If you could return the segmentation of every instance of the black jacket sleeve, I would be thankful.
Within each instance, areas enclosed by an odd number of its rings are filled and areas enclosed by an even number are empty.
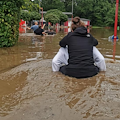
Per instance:
[[[97,46],[98,45],[98,41],[91,35],[93,42],[93,46]]]
[[[62,47],[66,47],[67,44],[68,46],[69,37],[71,36],[72,32],[69,32],[59,43],[60,46]]]
[[[65,48],[67,44],[67,36],[65,36],[59,43],[60,46]]]

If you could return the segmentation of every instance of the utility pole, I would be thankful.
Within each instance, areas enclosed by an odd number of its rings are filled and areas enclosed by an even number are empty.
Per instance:
[[[40,5],[42,2],[42,0],[39,0],[39,7],[41,7],[41,5]],[[41,14],[41,10],[44,8],[40,8],[40,12]]]

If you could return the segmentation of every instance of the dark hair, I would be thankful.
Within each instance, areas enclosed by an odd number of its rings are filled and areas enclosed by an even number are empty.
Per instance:
[[[79,17],[75,17],[72,19],[72,23],[71,28],[73,31],[77,28],[83,26],[85,27],[85,23],[79,19],[81,18]]]

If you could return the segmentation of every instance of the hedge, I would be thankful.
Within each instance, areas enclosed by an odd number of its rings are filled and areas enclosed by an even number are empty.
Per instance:
[[[48,17],[49,16],[50,18],[50,16],[51,14],[57,16],[58,19],[59,17],[59,21],[64,22],[66,22],[68,20],[68,16],[62,13],[63,12],[57,9],[50,9],[52,10],[48,10],[46,14],[44,15],[45,17],[46,18],[51,19],[49,18]],[[54,21],[57,21],[55,19],[57,18],[54,18]],[[45,20],[48,21],[46,19]],[[52,20],[53,20],[53,19],[52,18]],[[50,22],[50,21],[49,20],[49,22]],[[49,14],[50,14],[50,15],[49,15]],[[46,17],[46,16],[47,16],[47,17]]]
[[[10,47],[14,45],[15,45],[18,40],[19,33],[19,29],[20,13],[20,7],[22,6],[23,0],[3,0],[5,1],[0,1],[0,47]]]
[[[37,12],[32,12],[21,10],[20,14],[21,12],[21,14],[20,18],[24,20],[25,21],[39,20],[41,19],[41,15]]]
[[[54,24],[61,22],[60,21],[59,17],[55,14],[51,13],[45,15],[45,20],[48,22],[50,22]]]

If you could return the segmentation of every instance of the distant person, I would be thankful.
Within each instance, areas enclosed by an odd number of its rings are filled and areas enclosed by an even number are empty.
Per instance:
[[[114,40],[114,35],[112,35],[112,40]],[[116,38],[117,41],[119,39],[117,35]]]
[[[39,25],[39,27],[33,32],[37,35],[42,35],[42,36],[47,33],[44,32],[45,23],[43,26]]]
[[[48,30],[52,29],[51,28],[51,24],[52,23],[48,22]]]
[[[114,42],[114,35],[108,37],[108,41]],[[116,37],[116,41],[120,40],[119,39],[117,35]]]
[[[39,26],[37,21],[35,21],[35,25],[31,26],[32,27],[27,27],[27,29],[31,30],[31,28],[34,32]]]
[[[44,33],[47,33],[49,35],[53,35],[57,33],[54,31],[53,30],[51,27],[49,30]]]
[[[79,78],[84,78],[91,77],[99,73],[99,71],[106,71],[106,66],[104,58],[102,55],[95,46],[99,43],[98,42],[92,35],[88,33],[86,28],[83,22],[82,23],[79,17],[74,17],[76,18],[73,18],[71,27],[72,31],[73,32],[69,32],[59,43],[59,44],[61,47],[59,50],[59,51],[53,59],[52,62],[52,70],[55,71],[59,71],[65,75],[72,77]]]

